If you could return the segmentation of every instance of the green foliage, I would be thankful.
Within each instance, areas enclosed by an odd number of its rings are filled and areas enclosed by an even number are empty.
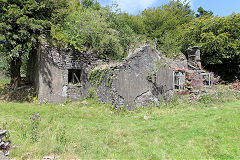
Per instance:
[[[111,87],[112,86],[113,78],[112,77],[108,77],[107,80],[106,87]]]
[[[64,146],[65,145],[66,145],[68,140],[66,134],[66,127],[61,127],[57,130],[56,139],[56,140],[59,144]]]
[[[66,16],[66,21],[63,25],[59,25],[55,27],[52,27],[51,32],[54,38],[61,41],[65,44],[74,48],[80,51],[92,50],[96,50],[100,58],[120,59],[126,55],[126,51],[128,47],[131,42],[131,38],[133,34],[133,32],[130,27],[127,26],[124,20],[121,15],[114,12],[112,12],[110,8],[97,8],[93,6],[86,7],[81,7],[77,10],[73,9],[67,17]]]
[[[119,42],[122,47],[123,53],[122,51],[122,56],[121,58],[128,56],[128,53],[130,49],[134,48],[135,44],[141,42],[140,37],[142,38],[142,35],[139,34],[135,32],[128,22],[129,22],[129,18],[130,16],[126,13],[121,13],[116,7],[118,6],[113,6],[109,8],[106,8],[107,12],[107,22],[109,23],[111,28],[112,28],[118,32],[118,36]]]
[[[88,77],[92,84],[98,86],[101,84],[106,75],[107,75],[111,72],[110,71],[109,69],[95,69],[97,70],[93,70],[89,73],[89,77]]]
[[[91,8],[95,10],[99,10],[101,7],[99,3],[95,0],[72,0],[70,4],[70,10],[73,11],[85,9],[87,9]]]
[[[30,117],[31,122],[30,125],[30,137],[32,141],[33,142],[37,142],[39,138],[39,130],[40,132],[39,127],[41,119],[40,115],[36,114],[34,114],[32,115],[34,116]]]
[[[124,19],[136,34],[146,35],[150,39],[154,41],[157,46],[157,48],[164,52],[168,56],[173,56],[179,54],[181,47],[180,42],[182,42],[178,40],[179,35],[181,32],[178,27],[189,22],[193,19],[193,12],[187,3],[182,3],[179,1],[170,1],[169,3],[156,8],[150,8],[144,11],[140,15],[132,16],[127,14],[123,15]]]
[[[0,69],[1,71],[0,76],[7,76],[5,75],[9,74],[9,63],[6,56],[5,56],[3,51],[2,53],[0,48]]]
[[[57,22],[62,21],[63,16],[64,12],[61,10],[67,6],[67,2],[64,0],[50,0],[46,1],[46,0],[41,1],[33,0],[23,0],[9,1],[1,0],[0,3],[1,8],[0,9],[0,21],[1,19],[0,28],[0,33],[1,41],[5,41],[1,45],[7,54],[11,57],[21,57],[21,55],[28,53],[31,49],[32,45],[38,40],[40,34],[46,32],[46,30],[49,30],[50,26]]]
[[[240,68],[239,64],[240,56],[240,23],[239,24],[240,18],[240,14],[233,14],[226,17],[218,17],[204,16],[195,19],[189,23],[183,26],[182,31],[183,35],[182,36],[182,50],[184,51],[187,47],[196,45],[201,46],[201,53],[203,65],[207,68],[217,73],[222,76],[222,78],[226,80],[230,80],[236,78],[240,78]]]
[[[141,35],[147,33],[146,28],[146,27],[143,20],[142,21],[142,16],[140,15],[135,15],[137,16],[126,14],[128,13],[124,13],[122,16],[123,20],[124,18],[125,23],[127,23],[130,28],[131,26],[131,28],[136,34]]]
[[[202,47],[202,58],[203,66],[223,76],[224,79],[240,78],[239,53],[240,36],[239,25],[240,18],[239,14],[233,14],[227,17],[213,17],[213,12],[205,10],[201,7],[198,8],[198,13],[194,18],[194,12],[190,8],[188,3],[177,0],[172,0],[168,3],[158,7],[147,9],[137,15],[130,15],[126,13],[122,13],[115,5],[103,7],[95,0],[74,0],[70,1],[64,0],[45,0],[41,1],[35,0],[20,0],[12,1],[0,0],[0,19],[0,55],[1,61],[0,68],[7,72],[9,67],[8,63],[15,57],[22,58],[22,74],[26,74],[26,64],[28,60],[28,53],[36,47],[38,42],[42,40],[40,34],[49,34],[50,30],[53,38],[57,40],[57,44],[74,48],[82,52],[88,51],[97,53],[99,58],[107,60],[111,59],[118,60],[127,57],[130,52],[144,44],[150,43],[169,57],[177,56],[181,51],[184,52],[188,47],[197,45]]]
[[[201,96],[198,100],[199,102],[204,104],[208,104],[212,102],[213,102],[213,95],[208,94]]]
[[[214,93],[209,94],[201,95],[197,101],[206,106],[213,105],[216,103],[221,103],[230,102],[234,100],[234,99],[238,99],[240,95],[240,93],[236,91],[233,91],[226,87],[224,87],[222,88],[217,89]]]
[[[63,105],[66,105],[72,102],[73,101],[69,100],[66,98],[63,103]]]
[[[0,85],[1,87],[10,83],[10,79],[8,78],[0,78]]]
[[[208,11],[204,9],[202,9],[204,8],[200,6],[197,11],[199,14],[196,14],[197,19],[198,18],[202,16],[212,16],[213,14],[213,12],[212,11]]]
[[[156,38],[160,38],[165,32],[175,30],[179,25],[187,23],[191,21],[193,17],[193,13],[188,4],[184,4],[179,1],[170,1],[169,3],[157,8],[151,8],[142,12],[142,19],[146,27],[147,32],[149,36]]]
[[[146,77],[146,80],[151,81],[152,81],[152,74],[150,73],[148,73]]]
[[[12,79],[16,77],[20,77],[20,72],[19,70],[21,66],[21,59],[23,55],[27,56],[30,51],[34,48],[39,40],[39,36],[42,34],[48,34],[51,26],[56,24],[62,22],[66,13],[65,10],[69,2],[66,0],[41,0],[43,1],[35,0],[0,0],[0,53],[9,61],[18,59],[19,62],[12,63],[11,70],[11,75]],[[26,65],[26,61],[24,61]]]
[[[92,88],[89,88],[88,91],[86,98],[91,99],[95,99],[97,96],[96,89]]]
[[[171,95],[167,94],[166,96],[165,94],[165,105],[169,107],[174,107],[180,104],[180,96],[179,96],[175,94]]]

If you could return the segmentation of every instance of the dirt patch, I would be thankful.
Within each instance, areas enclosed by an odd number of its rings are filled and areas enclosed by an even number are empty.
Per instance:
[[[34,98],[35,96],[36,98],[36,93],[34,88],[30,85],[28,85],[22,86],[14,90],[10,89],[10,86],[7,84],[5,85],[0,86],[0,100],[12,101],[27,102],[32,102]]]
[[[1,150],[0,153],[0,160],[8,160],[8,157],[4,155],[4,154]]]

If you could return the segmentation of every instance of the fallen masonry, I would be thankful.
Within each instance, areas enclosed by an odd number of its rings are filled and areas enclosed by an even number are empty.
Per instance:
[[[3,151],[3,156],[1,152],[0,154],[0,159],[8,159],[5,157],[9,155],[9,153],[8,149],[10,142],[3,141],[3,138],[6,137],[7,133],[7,130],[0,130],[0,150]]]

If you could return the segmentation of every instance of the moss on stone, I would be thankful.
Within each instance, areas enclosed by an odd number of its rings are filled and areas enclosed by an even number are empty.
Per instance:
[[[99,69],[97,70],[92,70],[89,74],[89,79],[93,85],[99,86],[102,82],[103,81],[105,76],[108,74],[110,74],[110,70],[108,69]]]
[[[108,77],[108,82],[106,83],[106,87],[111,87],[113,81],[112,77]]]

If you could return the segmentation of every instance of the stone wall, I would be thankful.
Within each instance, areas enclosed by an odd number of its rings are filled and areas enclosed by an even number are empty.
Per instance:
[[[117,106],[126,105],[131,111],[136,107],[145,106],[149,104],[157,104],[159,96],[173,89],[173,71],[170,66],[166,64],[166,59],[162,58],[158,52],[149,46],[143,47],[137,52],[129,57],[119,65],[114,67],[109,67],[109,73],[105,75],[103,79],[100,84],[97,88],[97,94],[100,101],[107,103],[111,103]],[[112,80],[111,86],[109,86],[109,80]]]
[[[47,45],[41,45],[36,52],[31,55],[28,66],[28,79],[36,86],[38,98],[41,103],[47,102],[54,103],[64,102],[62,101],[69,100],[77,101],[86,97],[89,89],[92,88],[96,90],[98,99],[105,103],[110,103],[119,106],[127,106],[130,110],[137,106],[147,105],[151,103],[157,105],[159,96],[169,91],[173,90],[173,70],[168,64],[167,60],[160,55],[157,51],[148,46],[144,46],[138,51],[127,58],[126,60],[119,64],[101,71],[93,70],[96,66],[101,65],[101,62],[94,56],[77,52],[66,48],[58,48]],[[75,85],[69,84],[69,70],[81,70],[80,84]],[[93,79],[89,79],[89,74],[95,71],[95,83]]]
[[[36,52],[31,54],[28,66],[28,78],[34,85],[37,90],[38,99],[41,103],[48,102],[53,103],[57,103],[62,102],[66,100],[79,100],[85,98],[88,89],[91,84],[88,80],[88,74],[91,69],[99,62],[95,57],[91,55],[85,54],[66,48],[59,48],[47,45],[41,45]],[[80,85],[70,86],[68,80],[68,73],[70,69],[81,70],[81,77],[80,81],[81,81]]]
[[[179,80],[183,86],[185,79],[185,73],[189,73],[187,60],[184,56],[176,59],[168,59],[163,55],[159,54],[157,50],[153,49],[149,46],[145,46],[141,48],[135,53],[131,55],[122,62],[117,64],[106,66],[92,54],[81,53],[67,48],[57,48],[46,44],[44,45],[40,45],[36,51],[30,55],[30,58],[28,66],[28,78],[34,85],[37,90],[38,99],[42,103],[46,102],[57,103],[67,100],[79,101],[87,96],[89,89],[95,90],[98,98],[101,102],[114,104],[116,107],[123,106],[127,106],[129,110],[133,110],[137,107],[144,106],[151,104],[157,104],[160,97],[168,94],[172,94],[175,88],[175,71],[181,71],[182,75]],[[190,79],[189,84],[193,84],[197,88],[202,87],[201,77],[194,74],[187,74],[187,79]],[[75,83],[75,78],[78,83]]]

